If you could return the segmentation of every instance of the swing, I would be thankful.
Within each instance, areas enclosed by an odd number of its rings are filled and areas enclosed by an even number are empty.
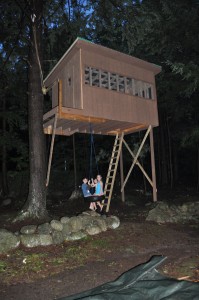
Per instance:
[[[84,197],[84,201],[86,202],[90,202],[88,203],[93,202],[103,202],[101,201],[105,200],[105,196],[103,195],[94,195],[90,196]]]
[[[99,173],[98,165],[97,163],[95,147],[93,135],[92,130],[92,126],[90,122],[90,165],[89,174],[89,178],[93,178],[92,166],[93,156],[94,153],[95,162],[98,175]],[[87,202],[101,202],[105,200],[105,195],[92,195],[90,196],[84,197],[84,201]]]

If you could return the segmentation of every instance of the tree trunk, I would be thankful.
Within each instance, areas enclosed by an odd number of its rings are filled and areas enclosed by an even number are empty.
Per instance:
[[[175,142],[173,145],[173,161],[174,177],[174,182],[177,183],[178,183],[179,176],[178,163],[178,150],[177,145]]]
[[[168,151],[169,165],[170,183],[170,187],[172,190],[173,186],[173,169],[172,154],[172,146],[171,137],[169,125],[168,118],[167,116],[166,123],[167,128],[168,142]]]
[[[199,191],[199,145],[197,148],[197,191]]]
[[[163,116],[160,126],[160,130],[161,148],[161,173],[162,185],[167,185],[168,183],[167,160],[167,152],[166,139],[164,127],[165,127],[165,119]]]
[[[34,8],[33,15],[31,16],[32,22],[30,32],[30,46],[29,59],[28,102],[29,138],[29,161],[30,167],[29,190],[28,198],[23,208],[18,217],[18,219],[31,218],[43,219],[47,216],[46,203],[46,195],[45,178],[46,174],[45,153],[45,146],[43,128],[43,105],[42,82],[41,69],[42,61],[41,63],[42,37],[42,21],[43,1],[39,0],[31,0],[31,7]]]
[[[2,112],[2,121],[3,139],[4,141],[2,147],[2,194],[3,196],[7,196],[9,193],[8,183],[7,176],[7,155],[6,138],[6,116],[5,118],[6,112],[6,105],[5,96],[3,93],[2,97],[3,103]]]

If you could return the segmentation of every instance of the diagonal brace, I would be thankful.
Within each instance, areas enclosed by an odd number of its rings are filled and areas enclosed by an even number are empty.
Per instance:
[[[50,174],[52,159],[53,150],[54,146],[54,143],[56,128],[58,116],[57,112],[55,115],[53,129],[51,143],[50,152],[48,164],[47,176],[46,181],[46,187],[48,186],[49,182]]]
[[[138,149],[137,153],[134,158],[133,162],[130,169],[128,173],[121,189],[121,193],[123,191],[125,186],[132,171],[136,163],[142,149],[147,138],[149,134],[151,129],[151,125],[150,125],[147,130],[147,132],[146,132],[141,144],[140,145],[139,149]]]
[[[142,166],[137,159],[136,165],[140,168],[140,169],[143,173],[146,178],[152,187],[153,187],[153,183],[152,181]],[[135,158],[135,154],[133,152],[130,148],[125,140],[123,140],[123,142],[125,146],[129,152],[132,156],[134,158]]]

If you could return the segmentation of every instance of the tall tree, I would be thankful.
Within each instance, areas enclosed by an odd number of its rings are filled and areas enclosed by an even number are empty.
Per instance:
[[[28,112],[29,134],[29,167],[30,171],[29,178],[29,191],[27,200],[17,219],[22,219],[27,217],[32,218],[43,218],[47,216],[46,203],[46,195],[45,178],[46,174],[45,153],[45,146],[43,128],[43,96],[42,92],[43,84],[42,59],[42,42],[43,20],[42,21],[43,13],[43,1],[39,0],[31,0],[28,8],[26,11],[27,17],[29,21],[29,36],[30,40],[29,44],[28,71]]]
[[[21,38],[22,33],[24,29],[24,14],[13,1],[1,1],[0,5],[0,9],[2,12],[2,17],[0,20],[1,31],[0,40],[0,73],[1,77],[0,88],[1,101],[0,110],[0,156],[1,164],[2,186],[2,192],[3,196],[7,196],[9,194],[8,171],[12,171],[12,175],[17,176],[18,170],[21,170],[25,167],[27,167],[27,157],[26,152],[27,148],[25,139],[26,135],[24,133],[26,127],[25,124],[27,114],[25,109],[26,103],[26,68],[25,63],[22,59],[24,56],[25,44]],[[15,12],[13,17],[13,11]]]

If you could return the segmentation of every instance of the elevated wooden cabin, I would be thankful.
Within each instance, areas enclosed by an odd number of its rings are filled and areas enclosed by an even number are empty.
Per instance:
[[[56,134],[65,135],[70,135],[76,132],[89,132],[89,123],[92,123],[92,130],[94,134],[112,135],[123,132],[126,134],[147,128],[149,125],[158,126],[158,121],[157,100],[155,82],[155,76],[162,69],[158,66],[150,63],[105,47],[101,46],[80,38],[77,38],[70,48],[66,52],[49,74],[44,81],[44,84],[52,98],[52,109],[44,115],[44,132],[52,135],[54,118],[57,113]]]
[[[44,80],[44,84],[52,99],[52,109],[45,114],[43,120],[44,132],[52,135],[51,147],[49,159],[46,186],[49,182],[50,171],[55,134],[69,136],[77,132],[107,135],[113,135],[116,137],[114,142],[112,154],[106,179],[104,191],[107,205],[106,212],[109,208],[118,164],[120,162],[122,202],[124,200],[124,187],[135,165],[137,165],[143,173],[153,189],[153,201],[157,200],[153,138],[152,128],[158,125],[158,119],[157,100],[155,82],[155,75],[161,71],[161,67],[105,47],[95,44],[78,37],[72,45]],[[150,138],[152,178],[151,180],[137,159],[149,134]],[[136,155],[130,148],[124,139],[123,135],[147,129]],[[132,165],[124,181],[123,173],[122,145],[126,147],[133,159]]]

